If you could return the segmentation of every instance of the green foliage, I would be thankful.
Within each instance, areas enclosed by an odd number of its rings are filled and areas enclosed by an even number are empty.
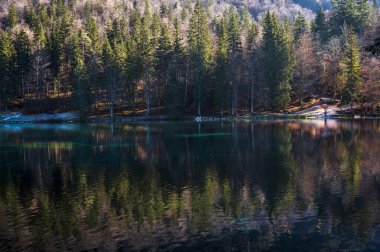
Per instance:
[[[291,92],[290,82],[292,78],[294,69],[294,53],[293,38],[289,24],[286,21],[281,23],[276,15],[268,12],[265,17],[264,22],[264,33],[261,59],[263,70],[263,74],[265,82],[265,87],[267,95],[267,104],[276,109],[286,108],[290,100],[290,90]]]
[[[70,58],[71,69],[70,74],[70,78],[72,82],[74,96],[73,97],[73,101],[80,113],[81,118],[83,118],[87,115],[87,111],[90,101],[90,92],[88,80],[88,71],[86,66],[85,57],[86,50],[87,50],[89,45],[87,35],[83,31],[79,31],[74,33],[71,39],[70,44],[70,49],[71,53]]]
[[[15,56],[15,61],[16,67],[14,73],[15,80],[17,85],[19,85],[18,90],[18,94],[21,95],[24,91],[25,85],[25,81],[29,75],[32,67],[32,46],[29,38],[27,34],[24,30],[21,30],[16,36],[14,43],[16,58]]]
[[[139,4],[136,0],[131,7],[126,2],[115,5],[110,16],[100,1],[84,1],[83,6],[75,1],[54,0],[47,2],[31,1],[22,9],[17,9],[15,4],[8,5],[2,26],[7,32],[15,51],[12,63],[12,75],[4,90],[13,90],[7,96],[11,101],[16,98],[40,100],[57,96],[72,97],[74,107],[84,115],[92,108],[96,112],[107,103],[113,116],[113,106],[133,112],[145,102],[146,115],[150,114],[151,107],[163,107],[174,117],[191,110],[200,115],[207,107],[207,112],[237,115],[239,109],[251,108],[252,114],[254,106],[265,104],[267,108],[282,109],[289,103],[291,95],[291,86],[296,87],[297,76],[293,76],[295,47],[309,30],[307,19],[300,12],[291,23],[285,17],[282,21],[274,14],[267,14],[258,26],[252,18],[253,11],[243,6],[227,8],[223,13],[212,13],[213,8],[212,1],[181,2],[174,5],[161,3],[160,8],[146,0]],[[369,25],[371,3],[363,0],[334,0],[331,11],[325,13],[320,5],[315,19],[311,23],[312,37],[319,51],[313,52],[313,57],[327,61],[321,66],[347,65],[346,57],[341,59],[340,49],[334,50],[337,54],[330,58],[328,46],[341,47],[340,43],[325,45],[333,35],[338,40],[349,28],[361,37],[371,32]],[[321,71],[319,79],[328,80],[335,87],[346,86],[347,74],[342,69],[339,81],[336,77],[338,70],[330,71]],[[335,72],[334,78],[321,75]],[[342,93],[343,88],[335,88],[334,93]],[[305,6],[310,5],[305,1],[298,1]],[[72,108],[64,104],[63,109]],[[372,22],[376,19],[372,12]]]
[[[347,102],[352,103],[359,100],[360,89],[361,81],[361,69],[360,58],[359,45],[357,36],[354,32],[350,30],[346,39],[344,49],[344,54],[341,60],[340,65],[340,69],[339,78],[344,88],[343,93],[343,97]]]
[[[14,3],[10,4],[8,9],[7,24],[10,29],[11,29],[17,25],[18,21],[18,19],[15,5],[13,4]]]
[[[229,70],[228,72],[229,76],[229,80],[232,85],[231,108],[231,112],[233,115],[237,115],[238,103],[238,84],[240,80],[239,78],[241,74],[241,68],[239,67],[239,63],[242,59],[242,52],[241,29],[241,25],[240,20],[238,14],[235,9],[231,8],[226,14],[228,22],[228,29],[229,51]]]
[[[299,12],[294,21],[294,37],[295,41],[298,41],[300,37],[308,31],[308,25],[306,21],[304,16]]]
[[[173,24],[174,28],[174,32],[173,36],[174,40],[173,43],[169,62],[168,75],[168,84],[165,90],[165,106],[171,116],[176,117],[180,116],[182,112],[183,108],[183,75],[185,63],[184,49],[182,43],[180,36],[180,30],[179,23],[177,19],[175,19]]]
[[[328,40],[329,32],[328,26],[326,21],[326,17],[323,9],[321,5],[317,13],[317,15],[312,25],[312,31],[315,37],[317,37],[320,41],[324,43],[325,42]]]
[[[331,14],[330,25],[332,28],[332,35],[338,35],[342,34],[342,26],[346,25],[351,29],[358,33],[362,33],[365,26],[369,24],[370,10],[370,5],[368,0],[332,0]]]
[[[188,38],[189,50],[191,61],[192,78],[194,85],[193,91],[194,97],[194,102],[197,107],[197,114],[200,115],[201,113],[201,104],[206,100],[207,94],[207,81],[210,74],[210,69],[212,61],[212,44],[210,30],[208,24],[208,17],[205,8],[199,0],[197,0],[192,17],[190,21],[189,36]]]
[[[10,99],[14,96],[15,92],[15,88],[14,83],[12,80],[12,73],[15,66],[15,62],[14,58],[16,53],[11,40],[10,35],[6,32],[2,32],[0,35],[0,104],[2,105],[3,109],[7,110],[8,104]]]
[[[214,93],[214,102],[216,110],[220,112],[222,116],[227,107],[227,101],[229,100],[230,88],[230,84],[228,80],[228,66],[229,46],[227,20],[223,17],[219,23],[218,32],[218,49],[216,57],[215,76]]]

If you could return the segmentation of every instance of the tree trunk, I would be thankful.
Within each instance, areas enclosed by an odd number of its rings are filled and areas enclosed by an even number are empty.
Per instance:
[[[253,110],[254,102],[254,85],[253,76],[251,82],[251,87],[250,102],[250,113],[253,114],[254,110],[253,112],[254,108]]]
[[[146,104],[146,116],[150,116],[151,114],[151,104],[150,97],[151,99],[150,94],[151,96],[150,91],[150,77],[148,73],[146,74],[145,83],[145,88]]]

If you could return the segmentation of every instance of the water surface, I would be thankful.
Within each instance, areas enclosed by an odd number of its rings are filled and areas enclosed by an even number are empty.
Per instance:
[[[59,124],[55,125],[0,125],[0,251],[15,250],[77,250],[97,249],[101,251],[283,251],[380,251],[380,121],[366,121],[280,121],[245,123],[212,122],[208,123],[168,123],[99,125]]]

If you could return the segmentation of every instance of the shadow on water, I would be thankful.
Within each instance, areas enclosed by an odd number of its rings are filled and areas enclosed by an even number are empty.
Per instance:
[[[246,123],[211,122],[207,123],[165,123],[98,125],[30,125],[0,126],[0,250],[79,250],[90,249],[132,251],[266,251],[293,251],[350,250],[379,251],[380,244],[380,121],[326,121],[278,121]]]

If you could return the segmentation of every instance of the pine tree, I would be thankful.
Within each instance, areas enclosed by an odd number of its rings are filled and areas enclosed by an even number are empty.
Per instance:
[[[290,100],[290,81],[293,76],[294,64],[294,52],[292,36],[289,25],[287,23],[281,24],[277,16],[268,12],[265,17],[264,22],[264,32],[262,50],[261,63],[263,71],[263,75],[267,97],[267,102],[273,109],[285,108]]]
[[[44,27],[48,27],[50,24],[50,18],[48,14],[46,6],[42,4],[39,4],[37,10],[38,15],[39,19]]]
[[[12,80],[12,73],[14,69],[14,62],[15,52],[10,36],[7,32],[2,32],[0,35],[0,93],[0,103],[5,111],[8,109],[8,104],[10,100],[14,96],[15,92],[15,88],[14,84]]]
[[[33,7],[28,7],[30,8],[25,7],[27,8],[24,11],[24,19],[25,21],[33,31],[35,31],[37,27],[39,19],[38,18]]]
[[[86,53],[85,53],[88,42],[87,43],[87,38],[83,31],[79,30],[81,31],[74,33],[71,39],[71,48],[70,63],[71,67],[70,76],[71,81],[73,90],[73,98],[74,103],[80,114],[81,119],[83,119],[87,116],[88,108],[90,101],[90,93],[88,79],[88,71],[86,66],[85,57]]]
[[[155,74],[157,77],[158,82],[156,86],[157,90],[158,102],[158,106],[164,105],[162,99],[165,93],[165,90],[168,84],[168,80],[169,76],[168,70],[170,61],[172,47],[169,36],[169,31],[167,25],[162,25],[161,32],[158,43],[158,46],[156,52]]]
[[[46,40],[45,31],[43,25],[38,19],[35,27],[34,34],[34,39],[33,43],[34,47],[32,59],[33,59],[32,66],[32,79],[34,83],[34,94],[36,100],[41,101],[43,90],[44,91],[43,87],[46,83],[46,77],[47,71],[45,71],[49,65],[48,60],[46,48]],[[42,106],[41,102],[39,103],[40,109]],[[29,94],[29,89],[28,92]]]
[[[214,94],[214,99],[215,107],[220,113],[223,117],[224,112],[226,109],[227,102],[229,99],[230,87],[230,83],[228,80],[228,60],[229,50],[228,29],[228,25],[226,19],[223,17],[220,22],[218,29],[218,49],[216,57],[215,75]]]
[[[128,106],[130,110],[134,110],[135,106],[135,99],[137,91],[137,87],[136,83],[142,78],[144,70],[144,65],[142,57],[141,48],[142,42],[141,44],[142,36],[142,19],[139,11],[135,10],[131,10],[129,14],[130,18],[129,20],[130,26],[130,34],[134,35],[128,40],[126,46],[128,51],[127,60],[128,69],[127,70],[127,80],[128,86],[127,84],[129,106]]]
[[[30,73],[32,66],[32,48],[31,43],[25,31],[21,30],[16,36],[14,44],[16,56],[16,64],[15,75],[18,86],[19,93],[23,98],[25,94],[25,83]]]
[[[342,28],[345,24],[351,29],[352,29],[357,33],[362,34],[365,26],[368,25],[370,14],[370,5],[368,0],[333,0],[331,10],[331,19],[330,19],[332,30],[332,35],[338,35],[342,34]]]
[[[299,38],[308,31],[307,23],[305,17],[299,12],[295,18],[294,23],[294,37],[295,41],[298,41]]]
[[[322,6],[320,6],[315,19],[312,26],[312,31],[315,37],[319,39],[322,43],[326,42],[328,40],[328,36],[329,32],[328,27],[326,21],[326,17],[323,9]]]
[[[50,63],[50,68],[54,82],[54,83],[58,86],[54,89],[57,90],[59,96],[61,90],[60,85],[61,81],[60,78],[60,74],[62,67],[64,63],[65,45],[65,37],[63,33],[61,31],[59,26],[56,27],[56,28],[51,31],[49,41],[49,57],[51,64]]]
[[[8,9],[7,24],[10,29],[14,28],[17,24],[18,23],[18,19],[16,9],[16,7],[13,3],[9,5]]]
[[[92,89],[92,93],[94,94],[94,104],[95,112],[97,109],[98,99],[99,93],[98,95],[98,90],[100,86],[99,77],[99,72],[101,72],[101,63],[102,45],[100,36],[98,32],[98,29],[96,21],[91,15],[87,19],[86,30],[88,35],[91,40],[90,53],[88,61],[89,75],[90,85]]]
[[[232,87],[231,106],[231,111],[232,115],[237,115],[238,103],[238,83],[240,82],[241,68],[240,64],[238,64],[242,62],[242,45],[240,27],[240,21],[237,13],[235,9],[230,9],[228,13],[228,28],[229,50],[229,79],[231,82]]]
[[[169,65],[169,76],[168,85],[165,91],[165,106],[171,116],[175,117],[179,116],[182,111],[183,107],[183,96],[182,89],[184,61],[184,51],[181,40],[180,35],[180,29],[179,24],[177,18],[174,21],[174,31],[173,38],[174,38],[170,60]]]
[[[290,83],[293,78],[295,63],[295,54],[294,41],[294,37],[292,33],[290,24],[285,20],[280,30],[280,60],[281,58],[280,82],[276,89],[276,97],[274,100],[275,106],[282,109],[286,107],[290,101],[290,97],[291,87]]]
[[[340,68],[339,79],[342,83],[344,87],[343,99],[351,104],[351,109],[353,109],[353,103],[359,100],[361,80],[361,70],[360,57],[359,44],[357,36],[352,30],[350,30],[346,39],[344,49],[344,53],[340,63]]]
[[[210,32],[208,24],[208,17],[206,11],[204,7],[199,0],[197,0],[192,17],[190,21],[190,25],[188,42],[189,46],[189,51],[191,62],[192,78],[194,85],[193,91],[194,97],[194,101],[196,105],[197,109],[197,115],[201,115],[202,107],[202,103],[206,100],[207,94],[207,80],[209,79],[210,69],[212,61],[212,44]]]
[[[114,53],[107,37],[106,36],[103,48],[102,57],[102,62],[103,60],[105,78],[104,78],[106,90],[107,90],[107,98],[109,110],[110,117],[113,118],[114,116],[114,108],[116,93],[116,73],[115,58]]]
[[[258,52],[259,48],[256,42],[256,38],[258,34],[258,29],[257,25],[253,22],[251,22],[251,23],[248,30],[247,39],[247,54],[246,59],[247,57],[248,72],[250,84],[250,112],[253,113],[254,111],[254,105],[255,85],[255,80],[257,79],[258,71]]]
[[[145,0],[145,8],[144,15],[142,19],[141,36],[140,43],[140,53],[142,62],[141,62],[144,67],[143,79],[145,84],[144,91],[145,91],[146,109],[146,116],[151,116],[151,103],[152,75],[154,63],[154,49],[152,45],[151,22],[152,17],[151,12],[149,0]]]

